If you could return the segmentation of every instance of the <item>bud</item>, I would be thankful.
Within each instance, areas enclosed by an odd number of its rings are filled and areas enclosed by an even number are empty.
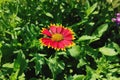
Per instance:
[[[117,13],[116,16],[116,18],[112,18],[112,22],[116,22],[117,26],[118,25],[120,24],[120,13]]]
[[[120,17],[120,13],[117,13],[116,16],[119,17]]]

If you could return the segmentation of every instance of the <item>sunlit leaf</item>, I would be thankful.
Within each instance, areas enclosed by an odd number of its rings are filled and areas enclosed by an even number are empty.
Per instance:
[[[81,49],[79,45],[76,45],[74,46],[67,51],[69,51],[71,56],[76,58],[80,56]]]
[[[56,54],[61,55],[66,55],[66,52],[59,52]]]
[[[51,18],[53,18],[53,15],[52,14],[47,12],[46,15],[47,16]]]
[[[19,72],[19,68],[16,72],[11,74],[10,79],[11,80],[16,80]]]
[[[25,80],[25,74],[23,72],[22,75],[21,74],[18,78],[18,80]]]
[[[96,36],[92,36],[85,35],[81,36],[78,40],[79,41],[83,41],[96,39]]]
[[[78,65],[77,63],[77,68],[79,68],[84,65],[87,64],[85,60],[84,59],[80,59]]]
[[[9,68],[13,68],[14,64],[12,63],[6,63],[2,65],[2,67]]]
[[[85,75],[74,75],[73,77],[74,79],[72,80],[85,80]]]
[[[118,54],[114,49],[106,47],[101,47],[103,48],[99,48],[99,51],[104,55],[110,56],[114,56]]]
[[[116,8],[120,6],[120,1],[118,0],[114,0],[112,1],[111,1],[113,9],[114,8]]]
[[[86,10],[86,13],[88,17],[96,8],[98,4],[96,3],[95,3],[90,7]]]
[[[116,49],[119,54],[120,52],[120,48],[118,44],[114,42],[112,43],[114,48]]]

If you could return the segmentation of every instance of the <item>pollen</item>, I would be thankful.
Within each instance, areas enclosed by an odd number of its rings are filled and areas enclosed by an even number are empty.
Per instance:
[[[56,33],[52,35],[52,40],[55,41],[61,41],[63,39],[63,35],[58,33]]]

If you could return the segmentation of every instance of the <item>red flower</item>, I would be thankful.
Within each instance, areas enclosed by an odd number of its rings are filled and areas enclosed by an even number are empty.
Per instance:
[[[45,37],[44,38],[40,38],[40,42],[45,46],[48,46],[48,48],[51,47],[55,49],[56,50],[65,50],[66,47],[70,47],[74,45],[74,43],[75,42],[71,41],[75,39],[73,34],[75,33],[71,30],[71,29],[63,27],[64,26],[60,25],[51,24],[47,30],[47,28],[43,28],[41,32],[44,36],[45,34]]]

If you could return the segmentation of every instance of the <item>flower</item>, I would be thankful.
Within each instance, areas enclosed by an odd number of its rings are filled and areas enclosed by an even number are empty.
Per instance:
[[[120,22],[120,13],[117,13],[116,16],[116,18],[112,18],[112,21],[117,23],[119,26]]]
[[[65,26],[52,24],[47,28],[42,28],[41,32],[44,36],[44,37],[39,39],[40,41],[43,45],[48,47],[49,48],[50,47],[55,49],[56,50],[65,50],[66,47],[70,47],[74,45],[73,39],[74,41],[75,37],[74,39],[74,33],[71,29],[67,28],[63,27]]]
[[[119,17],[120,17],[120,13],[117,13],[116,16]]]

